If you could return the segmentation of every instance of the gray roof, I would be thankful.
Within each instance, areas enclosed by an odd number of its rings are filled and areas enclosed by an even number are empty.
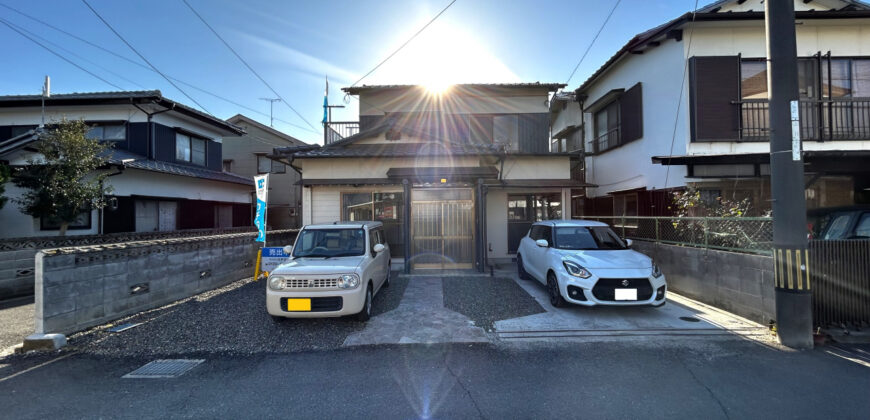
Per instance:
[[[253,179],[230,173],[212,170],[202,167],[198,167],[148,159],[147,157],[124,150],[116,149],[118,150],[110,150],[105,153],[108,158],[108,163],[118,165],[122,165],[127,168],[137,169],[163,173],[174,175],[191,177],[216,181],[234,183],[243,185],[254,186]],[[123,163],[123,160],[133,159],[132,162]]]
[[[4,140],[0,140],[0,156],[3,156],[27,146],[30,143],[38,139],[42,131],[38,129],[32,129],[20,135]]]
[[[478,88],[545,88],[549,91],[554,91],[567,85],[563,83],[526,82],[524,83],[474,83],[454,84],[453,86],[461,88],[469,88],[471,89]],[[370,85],[354,86],[342,88],[342,91],[352,94],[356,94],[366,90],[387,89],[425,88],[423,85],[413,84],[394,84],[390,85]]]
[[[241,114],[237,114],[229,118],[226,121],[234,125],[242,122],[256,126],[256,127],[291,143],[295,145],[305,145],[308,144],[290,135],[275,129],[274,128],[261,123],[248,116]]]
[[[153,103],[168,108],[172,108],[174,111],[211,125],[230,134],[239,135],[244,134],[244,130],[228,122],[183,104],[164,97],[159,90],[148,90],[146,91],[122,91],[100,92],[87,92],[63,94],[53,94],[45,100],[45,106],[104,105],[123,105]],[[37,107],[42,105],[42,95],[6,95],[0,97],[0,108],[23,107]]]

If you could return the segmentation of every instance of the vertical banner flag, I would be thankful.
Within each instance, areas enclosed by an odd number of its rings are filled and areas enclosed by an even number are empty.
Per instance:
[[[325,124],[328,122],[328,77],[326,77],[325,80],[326,83],[324,96],[323,107],[324,112],[323,117],[322,123]]]
[[[266,212],[268,188],[268,173],[266,174],[254,177],[256,189],[256,212],[254,222],[255,225],[258,229],[258,235],[255,242],[266,242]]]

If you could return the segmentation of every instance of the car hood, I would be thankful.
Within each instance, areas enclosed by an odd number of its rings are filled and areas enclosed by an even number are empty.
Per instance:
[[[557,251],[562,255],[563,259],[571,260],[576,262],[587,269],[638,269],[649,268],[653,265],[651,258],[638,252],[628,249],[624,250],[583,250],[579,251],[563,250]]]
[[[277,267],[271,274],[298,275],[321,274],[334,274],[353,273],[363,260],[365,256],[349,256],[347,257],[321,258],[310,258],[302,257],[291,259]]]

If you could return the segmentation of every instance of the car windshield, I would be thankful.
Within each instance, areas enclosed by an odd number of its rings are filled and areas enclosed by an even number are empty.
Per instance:
[[[337,228],[335,229],[305,229],[300,233],[293,251],[293,257],[326,257],[355,256],[364,255],[365,251],[365,231],[361,228]]]
[[[578,226],[572,226],[570,227],[556,227],[554,238],[554,247],[558,249],[577,250],[619,250],[627,248],[625,244],[609,227],[603,226],[590,227]]]

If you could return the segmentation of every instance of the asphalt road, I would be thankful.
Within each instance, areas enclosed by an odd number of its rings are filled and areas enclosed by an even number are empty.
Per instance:
[[[15,345],[21,344],[24,338],[34,332],[34,309],[33,296],[0,301],[0,357],[2,357],[4,351]]]
[[[870,418],[870,368],[830,354],[825,347],[805,352],[784,351],[741,340],[703,341],[652,341],[507,345],[421,345],[357,348],[286,354],[260,354],[241,357],[208,355],[205,362],[181,377],[170,379],[122,379],[123,375],[152,360],[133,357],[111,358],[94,355],[75,355],[5,380],[0,376],[0,417],[9,418],[400,418],[778,418]]]

